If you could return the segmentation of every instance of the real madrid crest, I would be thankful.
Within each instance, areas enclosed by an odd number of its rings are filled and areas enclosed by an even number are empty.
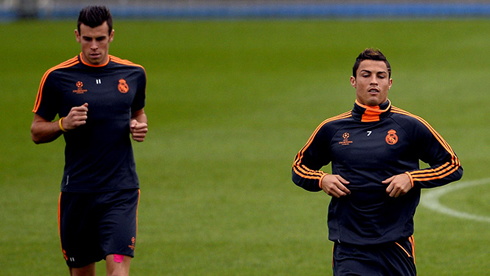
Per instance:
[[[122,79],[120,79],[119,82],[118,86],[118,90],[122,93],[127,93],[129,91],[129,87],[127,83],[126,84],[126,80]]]
[[[395,145],[398,141],[398,137],[395,130],[391,129],[392,130],[389,130],[387,135],[385,139],[386,142],[390,145]]]

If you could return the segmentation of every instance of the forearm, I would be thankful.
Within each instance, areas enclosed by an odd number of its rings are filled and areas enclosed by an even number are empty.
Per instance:
[[[147,117],[143,109],[142,109],[133,113],[131,117],[132,120],[136,120],[139,123],[143,123],[147,124],[148,122]]]
[[[47,143],[55,140],[63,133],[60,128],[60,124],[59,120],[51,122],[48,121],[34,120],[31,126],[31,137],[34,143],[39,144],[43,143]]]
[[[322,179],[326,174],[325,172],[321,171],[321,168],[330,163],[329,159],[327,154],[322,154],[323,159],[318,158],[314,157],[312,153],[316,151],[309,149],[311,148],[306,147],[301,150],[296,156],[292,168],[292,180],[297,186],[301,187],[306,190],[311,191],[321,191],[322,189],[320,184]],[[315,140],[309,146],[315,148]]]
[[[308,191],[321,191],[320,182],[325,173],[321,171],[313,170],[307,168],[298,164],[294,164],[292,170],[292,179],[295,184],[300,187]]]
[[[463,169],[458,160],[454,160],[438,166],[432,166],[429,168],[407,172],[411,177],[415,185],[417,185],[423,188],[431,188],[441,186],[449,183],[461,179],[463,173]]]

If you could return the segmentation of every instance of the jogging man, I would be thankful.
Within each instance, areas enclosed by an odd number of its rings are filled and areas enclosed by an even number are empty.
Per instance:
[[[109,44],[113,41],[114,35],[111,12],[105,6],[89,6],[81,10],[75,32],[76,38],[81,45],[81,54],[47,70],[41,81],[34,107],[34,117],[31,128],[32,139],[36,144],[51,142],[63,134],[66,143],[65,152],[65,164],[59,203],[59,223],[62,251],[71,275],[95,275],[95,262],[106,259],[107,275],[129,275],[130,262],[134,254],[136,239],[136,217],[139,198],[139,181],[136,172],[130,135],[134,141],[143,142],[147,132],[147,118],[144,111],[146,83],[146,73],[143,67],[108,54]]]
[[[320,124],[297,155],[293,163],[292,178],[295,184],[309,191],[323,191],[332,197],[329,206],[328,217],[329,239],[334,242],[333,261],[333,275],[416,275],[413,236],[413,217],[420,198],[421,189],[441,186],[461,178],[463,171],[458,158],[447,142],[423,119],[392,105],[387,96],[388,92],[392,85],[391,67],[385,56],[379,50],[367,49],[357,57],[350,80],[351,84],[356,90],[356,101],[352,110],[326,120]],[[325,173],[320,169],[331,162],[332,174]],[[419,169],[419,160],[429,164],[429,168]]]

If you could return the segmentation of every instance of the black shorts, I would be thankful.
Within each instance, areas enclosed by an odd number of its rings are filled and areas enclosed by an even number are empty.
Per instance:
[[[413,237],[398,241],[384,244],[363,246],[364,245],[354,245],[342,243],[335,243],[333,255],[333,274],[336,276],[350,275],[369,276],[416,276],[416,268],[415,266]]]
[[[139,189],[99,193],[73,193],[63,192],[60,194],[59,207],[59,227],[62,251],[68,266],[76,268],[83,267],[92,263],[100,261],[110,254],[117,254],[134,257],[134,252],[137,230],[137,211],[140,193]]]

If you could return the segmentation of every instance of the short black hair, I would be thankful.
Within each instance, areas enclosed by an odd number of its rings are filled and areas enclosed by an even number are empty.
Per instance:
[[[80,25],[83,24],[92,28],[94,28],[101,25],[105,22],[107,22],[109,29],[109,35],[113,28],[113,23],[112,16],[109,9],[105,6],[99,6],[95,5],[93,6],[88,6],[84,8],[80,11],[77,23],[78,32],[80,32]]]
[[[379,49],[367,48],[364,51],[359,54],[353,67],[353,75],[355,79],[356,75],[356,74],[360,64],[363,60],[374,60],[381,61],[385,62],[386,65],[388,70],[389,76],[391,79],[391,66],[387,59],[384,55]]]

